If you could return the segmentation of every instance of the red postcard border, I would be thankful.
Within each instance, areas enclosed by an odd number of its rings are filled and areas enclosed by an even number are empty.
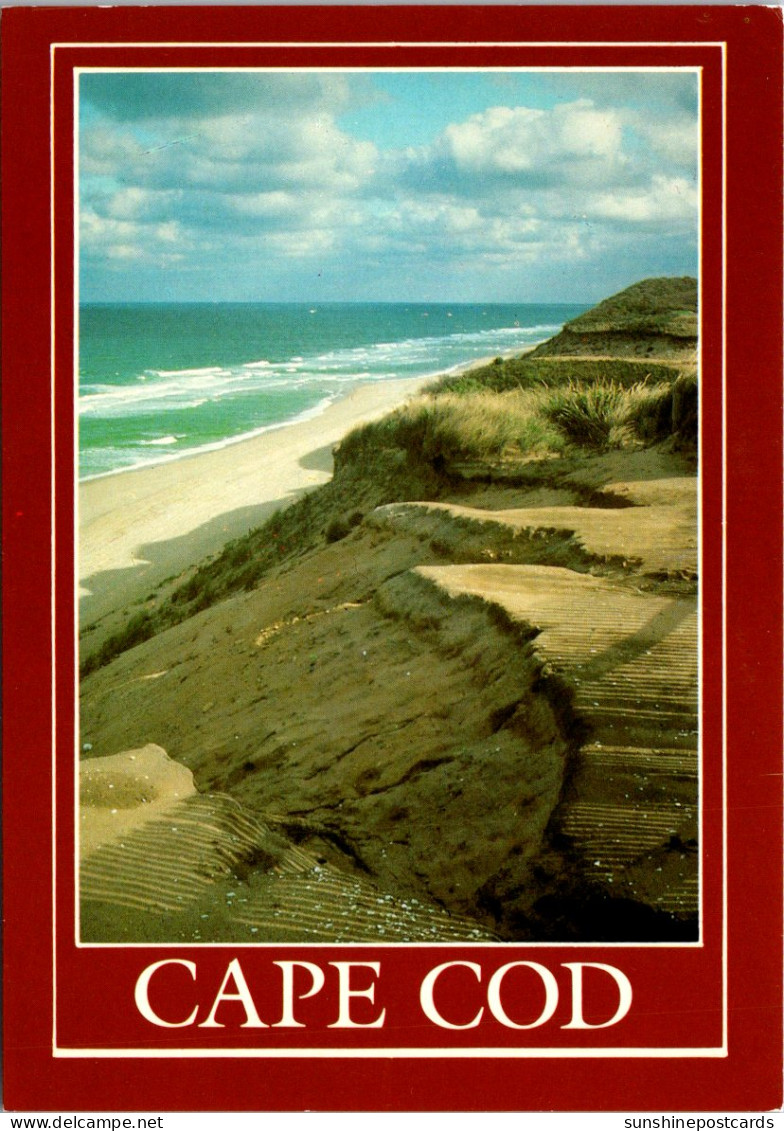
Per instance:
[[[588,1060],[546,1059],[506,1064],[510,1049],[482,1050],[478,1060],[391,1060],[389,1048],[361,1047],[362,1060],[339,1059],[340,1049],[310,1062],[307,1081],[285,1069],[287,1050],[265,1064],[263,1087],[243,1051],[226,1049],[233,1066],[199,1056],[177,1068],[183,1081],[174,1081],[164,1062],[129,1058],[118,1048],[96,1078],[94,1052],[83,1046],[84,1061],[52,1059],[51,1004],[45,961],[27,940],[49,937],[52,858],[46,810],[52,738],[46,702],[52,665],[49,564],[54,545],[58,618],[73,577],[73,516],[58,510],[56,531],[52,528],[49,415],[36,409],[48,395],[49,293],[69,294],[74,261],[58,254],[50,287],[48,51],[52,43],[122,44],[130,39],[160,45],[181,28],[184,11],[193,42],[237,38],[279,42],[330,43],[339,32],[356,43],[367,67],[381,38],[414,40],[430,58],[429,44],[442,38],[446,9],[250,9],[7,10],[4,14],[3,72],[4,454],[5,866],[6,899],[5,1018],[7,1101],[14,1108],[298,1109],[354,1110],[366,1107],[371,1077],[374,1109],[593,1110],[634,1107],[769,1109],[780,1104],[780,783],[779,779],[781,620],[778,582],[780,562],[781,164],[781,19],[771,8],[557,9],[560,42],[624,41],[627,26],[651,43],[727,43],[726,265],[711,246],[712,269],[703,262],[703,287],[725,286],[727,317],[720,351],[726,359],[726,484],[706,483],[703,499],[705,530],[724,530],[726,557],[728,868],[728,1048],[722,1060],[689,1060],[688,1078],[668,1086],[653,1051],[618,1072],[595,1073]],[[492,29],[500,60],[519,40],[549,42],[553,24],[548,8],[449,9],[449,36],[465,42],[467,58]],[[68,483],[72,425],[59,383],[54,390],[57,414],[54,479]],[[58,155],[56,195],[67,182],[68,143],[56,128],[51,139]],[[73,668],[58,655],[58,703],[72,701]],[[713,400],[703,434],[715,437],[723,409]],[[102,1009],[82,992],[72,1004],[94,1019]],[[68,319],[57,306],[56,342],[68,344]],[[612,1045],[580,1051],[589,1058],[617,1055]],[[752,399],[743,374],[769,374],[754,383]],[[75,993],[74,983],[60,981],[64,999]],[[754,145],[745,119],[754,113]],[[708,308],[717,296],[702,292]]]

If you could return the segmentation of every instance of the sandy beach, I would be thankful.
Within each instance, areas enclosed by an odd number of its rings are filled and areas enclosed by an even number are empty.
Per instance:
[[[214,450],[152,466],[88,480],[79,484],[79,574],[82,617],[100,616],[121,598],[134,599],[138,585],[146,587],[218,550],[226,541],[243,534],[303,492],[329,480],[332,470],[332,448],[351,428],[386,414],[433,380],[429,377],[384,381],[360,386],[314,417]]]

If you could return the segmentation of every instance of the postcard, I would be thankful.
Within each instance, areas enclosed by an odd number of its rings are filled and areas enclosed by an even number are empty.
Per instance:
[[[781,11],[763,6],[708,7],[200,7],[14,8],[3,11],[5,1102],[11,1110],[305,1111],[776,1110],[781,1099]]]

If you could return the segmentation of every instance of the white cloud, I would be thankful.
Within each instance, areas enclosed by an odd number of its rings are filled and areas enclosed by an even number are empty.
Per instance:
[[[698,135],[696,118],[678,117],[663,121],[656,119],[645,119],[640,114],[635,124],[638,131],[657,157],[666,161],[693,169],[696,161]]]
[[[80,248],[82,255],[89,260],[104,256],[110,260],[148,262],[181,261],[192,244],[176,219],[155,224],[101,216],[89,208],[80,210]]]
[[[326,100],[281,99],[234,114],[197,115],[195,96],[191,101],[192,114],[186,122],[168,117],[138,123],[138,114],[130,123],[105,119],[82,129],[81,172],[83,183],[83,251],[95,258],[102,243],[108,258],[118,258],[117,247],[131,248],[133,239],[138,240],[137,259],[157,257],[162,243],[177,243],[182,249],[197,248],[205,254],[215,233],[221,233],[221,248],[247,255],[249,241],[264,249],[265,256],[290,257],[321,255],[340,243],[340,231],[363,221],[354,198],[363,193],[374,175],[377,152],[373,143],[352,138],[339,129],[325,105],[344,106],[345,81],[326,85],[332,93]],[[154,108],[147,97],[140,101],[146,113]],[[313,83],[301,85],[313,95]],[[226,88],[227,99],[238,91]]]
[[[110,124],[100,123],[82,129],[80,135],[79,162],[81,175],[114,176],[129,165],[133,166],[138,158],[141,147],[136,139],[119,131]]]
[[[412,167],[435,186],[462,178],[473,182],[478,176],[543,187],[558,183],[596,181],[602,178],[616,178],[626,172],[628,162],[623,153],[621,117],[617,111],[596,108],[591,101],[583,99],[557,105],[551,110],[498,106],[472,116],[466,121],[448,126],[429,150],[412,151],[409,155]]]

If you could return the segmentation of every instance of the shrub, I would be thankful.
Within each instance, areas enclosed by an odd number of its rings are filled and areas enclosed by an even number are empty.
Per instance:
[[[680,440],[689,443],[696,443],[697,439],[699,408],[697,373],[689,371],[681,374],[673,386],[672,395],[672,430]]]
[[[124,627],[107,639],[97,652],[87,658],[81,668],[80,675],[85,676],[107,664],[119,654],[150,638],[155,633],[155,622],[153,616],[147,612],[140,612],[133,616]]]
[[[678,383],[652,385],[642,382],[624,389],[612,383],[599,383],[588,386],[571,385],[564,389],[553,391],[542,409],[543,414],[558,428],[571,444],[597,451],[623,447],[636,442],[657,443],[678,432],[675,422]],[[684,386],[680,402],[680,411],[686,429],[691,419],[688,404],[693,393]],[[696,411],[694,417],[694,430],[696,435]]]
[[[471,395],[480,391],[493,391],[500,392],[524,389],[554,388],[574,384],[612,383],[627,388],[643,383],[672,383],[680,372],[676,364],[644,358],[611,358],[587,356],[525,356],[516,358],[497,359],[492,363],[442,378],[429,387],[430,394],[457,393],[461,395]]]
[[[672,425],[673,392],[671,385],[647,391],[632,407],[628,415],[628,423],[642,442],[653,443],[665,439],[671,435]]]

